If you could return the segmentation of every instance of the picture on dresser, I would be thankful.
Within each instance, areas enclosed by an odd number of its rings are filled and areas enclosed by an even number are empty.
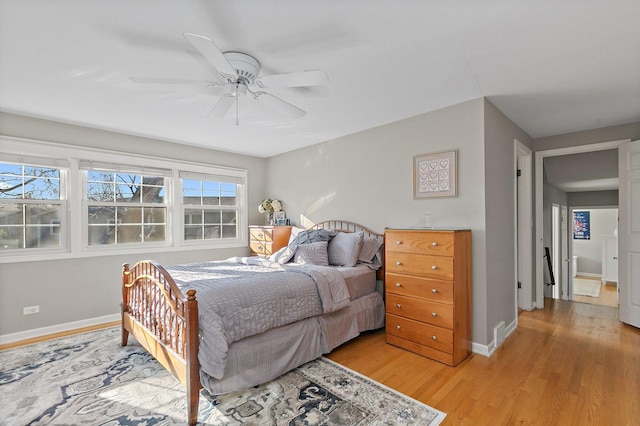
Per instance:
[[[413,179],[414,199],[440,197],[453,197],[457,196],[457,151],[451,151],[429,154],[420,155],[414,157],[413,174]]]
[[[274,221],[278,224],[280,224],[279,220],[284,220],[286,217],[286,215],[284,211],[275,211],[273,214]]]

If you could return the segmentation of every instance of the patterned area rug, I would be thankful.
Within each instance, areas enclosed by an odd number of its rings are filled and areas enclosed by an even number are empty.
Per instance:
[[[120,347],[120,329],[116,327],[0,352],[0,425],[186,425],[186,394],[182,385],[150,356],[132,339],[127,347]],[[214,396],[203,390],[200,399],[199,424],[215,425],[438,425],[446,415],[324,358],[320,358],[302,366],[269,383],[243,391]]]

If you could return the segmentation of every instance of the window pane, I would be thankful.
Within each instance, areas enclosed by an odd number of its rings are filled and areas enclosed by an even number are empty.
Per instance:
[[[197,210],[189,209],[185,211],[185,225],[200,224],[202,223],[203,219],[202,217],[203,213],[201,210]]]
[[[132,202],[134,201],[139,202],[140,198],[138,194],[139,187],[122,184],[118,184],[116,187],[116,202]]]
[[[237,238],[237,226],[235,225],[223,225],[222,228],[222,238]]]
[[[24,198],[31,199],[46,199],[55,200],[60,199],[60,184],[59,179],[26,178],[25,177],[24,190]]]
[[[57,233],[52,233],[53,228],[49,226],[26,226],[26,248],[56,247],[60,246],[61,243],[59,230],[56,229]]]
[[[15,249],[24,248],[23,243],[23,227],[18,227],[0,226],[0,250],[7,249]]]
[[[164,241],[166,238],[166,226],[163,224],[155,224],[151,225],[145,225],[144,229],[145,233],[144,240],[147,241]]]
[[[0,198],[10,198],[14,199],[19,198],[23,198],[23,193],[22,176],[18,177],[9,175],[0,175]]]
[[[92,201],[96,201],[111,202],[115,201],[115,195],[114,187],[112,183],[107,183],[87,182],[87,200]]]
[[[206,211],[204,212],[205,218],[205,223],[208,224],[217,224],[221,223],[221,216],[220,211]]]
[[[119,225],[117,228],[117,243],[142,243],[142,227],[138,224],[134,225],[130,225]]]
[[[222,183],[221,186],[221,205],[237,205],[237,184]]]
[[[223,211],[222,214],[222,223],[226,224],[237,223],[237,213],[234,211]]]
[[[112,225],[116,223],[116,208],[108,206],[90,206],[88,209],[88,223],[91,224],[112,224]]]
[[[94,171],[89,170],[87,173],[87,181],[92,182],[113,183],[116,175],[112,172]]]
[[[185,179],[183,182],[183,204],[192,205],[201,205],[201,196],[202,190],[201,185],[201,181]]]
[[[91,247],[91,245],[100,245],[113,244],[115,236],[115,226],[111,225],[112,226],[91,226],[88,228],[89,234],[88,243]]]
[[[143,214],[143,207],[117,207],[117,220],[118,224],[142,224]]]
[[[23,204],[17,203],[19,204],[14,204],[0,205],[0,225],[8,225],[23,224]],[[3,237],[0,233],[0,239]]]
[[[213,239],[220,238],[220,226],[218,225],[205,225],[204,228],[204,232],[203,239]]]
[[[187,240],[197,240],[202,238],[202,226],[200,225],[185,225],[184,234],[184,239]]]
[[[166,208],[145,208],[144,211],[145,219],[145,223],[159,223],[166,224]]]
[[[202,201],[203,205],[220,205],[220,190],[218,182],[209,182],[205,181],[203,184],[203,194]]]

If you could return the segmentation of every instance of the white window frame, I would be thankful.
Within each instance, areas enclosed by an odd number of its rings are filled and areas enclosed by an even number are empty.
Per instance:
[[[68,161],[61,159],[56,159],[20,154],[15,154],[0,152],[0,162],[5,163],[25,166],[49,168],[54,168],[58,170],[60,175],[59,180],[59,198],[54,200],[50,199],[24,199],[20,198],[12,199],[0,199],[0,204],[9,205],[36,204],[50,204],[60,206],[60,245],[55,247],[48,246],[44,247],[21,248],[0,250],[0,257],[5,257],[11,259],[18,257],[28,257],[32,255],[47,255],[59,253],[65,253],[69,251],[67,235],[68,223],[67,188],[69,165]],[[44,227],[48,226],[43,224]]]
[[[0,160],[10,162],[9,159],[26,158],[39,158],[65,164],[64,175],[65,184],[61,191],[61,198],[64,198],[64,208],[65,216],[61,225],[61,238],[64,248],[54,250],[46,249],[17,249],[10,254],[8,250],[0,251],[0,264],[30,261],[49,260],[115,255],[215,249],[241,248],[247,246],[248,221],[247,194],[247,169],[134,154],[19,138],[0,136]],[[165,199],[167,204],[167,241],[155,246],[151,243],[96,246],[88,246],[88,223],[85,196],[86,175],[81,168],[81,164],[117,164],[122,170],[144,164],[143,170],[162,169],[171,170],[167,180]],[[238,189],[238,231],[237,238],[230,238],[196,241],[183,241],[184,229],[182,209],[182,193],[180,171],[209,176],[215,175],[231,177],[241,182]],[[24,163],[38,165],[30,160]]]
[[[190,246],[207,244],[213,241],[221,242],[230,241],[237,241],[242,234],[242,229],[247,227],[240,228],[240,219],[243,215],[242,208],[242,200],[245,199],[245,184],[246,180],[243,177],[208,173],[195,173],[190,171],[180,170],[179,176],[177,196],[180,200],[180,213],[181,229],[179,241],[181,245]],[[219,210],[228,211],[233,211],[237,213],[237,224],[236,222],[237,231],[236,238],[198,239],[186,240],[184,237],[186,224],[185,217],[185,209]],[[183,179],[197,180],[210,182],[231,183],[237,185],[236,204],[232,206],[222,205],[192,205],[183,203]]]

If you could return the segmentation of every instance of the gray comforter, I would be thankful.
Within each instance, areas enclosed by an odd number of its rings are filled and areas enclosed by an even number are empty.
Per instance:
[[[306,318],[340,310],[350,304],[348,291],[342,275],[331,267],[308,265],[282,265],[263,258],[251,257],[247,258],[232,258],[228,260],[170,266],[166,268],[182,290],[195,289],[198,302],[200,334],[199,362],[203,371],[214,378],[223,378],[229,345],[244,338]]]

